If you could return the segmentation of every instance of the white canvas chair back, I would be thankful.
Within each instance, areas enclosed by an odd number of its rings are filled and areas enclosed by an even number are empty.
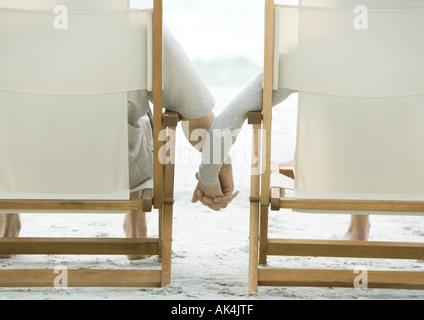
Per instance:
[[[43,0],[0,0],[0,199],[129,199],[127,117],[127,91],[145,89],[151,86],[149,60],[151,48],[148,35],[149,12],[145,10],[129,10],[128,0],[69,0],[65,1]],[[60,28],[62,21],[56,21],[60,13],[53,11],[56,4],[67,7],[67,29]]]
[[[424,43],[422,35],[424,28],[424,6],[422,1],[367,1],[365,9],[362,1],[302,0],[300,6],[281,6],[276,10],[274,88],[280,87],[298,90],[299,98],[298,129],[297,127],[295,198],[378,200],[424,200],[424,71]]]
[[[129,7],[129,0],[62,0],[2,0],[1,3],[4,8],[18,9],[33,10],[46,10],[51,11],[55,6],[59,5],[67,7],[68,9],[77,10],[97,10],[101,11],[120,10],[127,10]]]

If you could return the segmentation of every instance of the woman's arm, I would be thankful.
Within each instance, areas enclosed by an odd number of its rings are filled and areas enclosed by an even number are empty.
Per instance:
[[[262,110],[263,88],[262,90],[263,76],[262,71],[231,101],[221,114],[219,114],[211,127],[203,145],[202,156],[202,161],[199,168],[199,178],[202,185],[208,187],[215,187],[219,182],[219,174],[232,146],[235,142],[239,132],[247,118],[248,112]],[[278,105],[295,91],[281,88],[273,91],[273,101],[272,106]]]

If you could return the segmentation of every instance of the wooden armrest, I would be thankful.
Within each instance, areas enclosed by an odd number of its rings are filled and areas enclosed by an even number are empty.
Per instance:
[[[270,196],[271,210],[274,211],[279,211],[280,209],[280,193],[281,191],[279,187],[271,187]]]
[[[261,124],[263,118],[262,113],[261,111],[256,111],[254,112],[248,112],[248,124]]]
[[[153,189],[144,189],[131,193],[131,200],[140,200],[142,203],[142,210],[145,212],[150,212],[152,211],[153,201]]]
[[[294,169],[293,167],[281,166],[279,168],[279,172],[284,175],[290,178],[294,179],[295,177],[294,173]]]
[[[181,119],[182,118],[181,115],[176,112],[171,112],[173,111],[166,110],[163,115],[163,126],[166,127],[173,127],[173,128],[177,127],[178,123]]]

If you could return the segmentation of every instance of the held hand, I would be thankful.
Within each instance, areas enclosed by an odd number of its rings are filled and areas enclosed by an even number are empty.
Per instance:
[[[200,182],[198,173],[196,173],[196,178],[198,181],[197,185],[193,193],[192,202],[195,203],[199,201],[204,205],[215,211],[219,211],[221,209],[220,207],[215,205],[212,198],[224,196],[223,195],[220,183],[213,187],[209,187],[205,186]]]
[[[215,211],[226,208],[232,200],[238,196],[239,191],[234,192],[234,185],[231,164],[224,164],[220,172],[219,177],[220,182],[216,186],[212,187],[207,187],[202,185],[200,181],[198,183],[193,194],[192,202],[194,203],[198,201]],[[199,180],[199,176],[197,172],[196,179]]]
[[[226,208],[230,204],[232,200],[238,196],[239,191],[234,192],[234,183],[232,171],[232,164],[224,164],[221,169],[219,176],[220,181],[223,194],[222,196],[214,197],[214,203],[219,204],[221,208]]]

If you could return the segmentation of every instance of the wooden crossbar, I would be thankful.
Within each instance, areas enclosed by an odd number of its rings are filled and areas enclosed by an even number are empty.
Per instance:
[[[268,239],[267,244],[267,255],[295,256],[331,257],[352,258],[367,258],[390,259],[416,259],[420,260],[424,259],[424,243],[388,242],[366,241],[323,240],[283,239]]]
[[[158,244],[158,239],[138,239],[116,238],[0,238],[0,255],[15,254],[57,254],[72,255],[70,254],[87,255],[156,255],[159,253]]]
[[[143,210],[143,202],[138,200],[0,200],[0,210],[46,210],[50,211],[54,210],[63,211],[107,211],[116,211]]]
[[[27,211],[35,210],[36,211],[57,211],[61,212],[66,211],[75,212],[82,211],[86,212],[91,211],[104,211],[106,214],[109,210],[113,212],[122,211],[141,210],[145,212],[152,212],[153,193],[153,189],[144,189],[131,194],[131,200],[43,200],[21,199],[12,199],[0,200],[0,210]],[[174,199],[165,199],[164,200],[170,201]]]
[[[161,270],[107,270],[85,269],[69,269],[62,272],[66,272],[67,284],[68,287],[161,287]],[[52,269],[11,269],[7,270],[0,270],[0,287],[53,287],[55,284],[55,279],[60,276],[60,272],[56,272]]]
[[[280,197],[280,208],[300,209],[331,210],[356,210],[379,211],[405,211],[424,212],[424,201],[397,201],[375,200],[349,200],[327,199],[297,199],[286,197]]]
[[[351,270],[325,270],[317,269],[313,270],[297,269],[258,269],[259,286],[284,286],[307,287],[342,287],[351,288],[355,287],[355,280],[358,276],[358,272]],[[424,289],[424,272],[387,271],[366,271],[367,283],[367,288],[398,289]]]

